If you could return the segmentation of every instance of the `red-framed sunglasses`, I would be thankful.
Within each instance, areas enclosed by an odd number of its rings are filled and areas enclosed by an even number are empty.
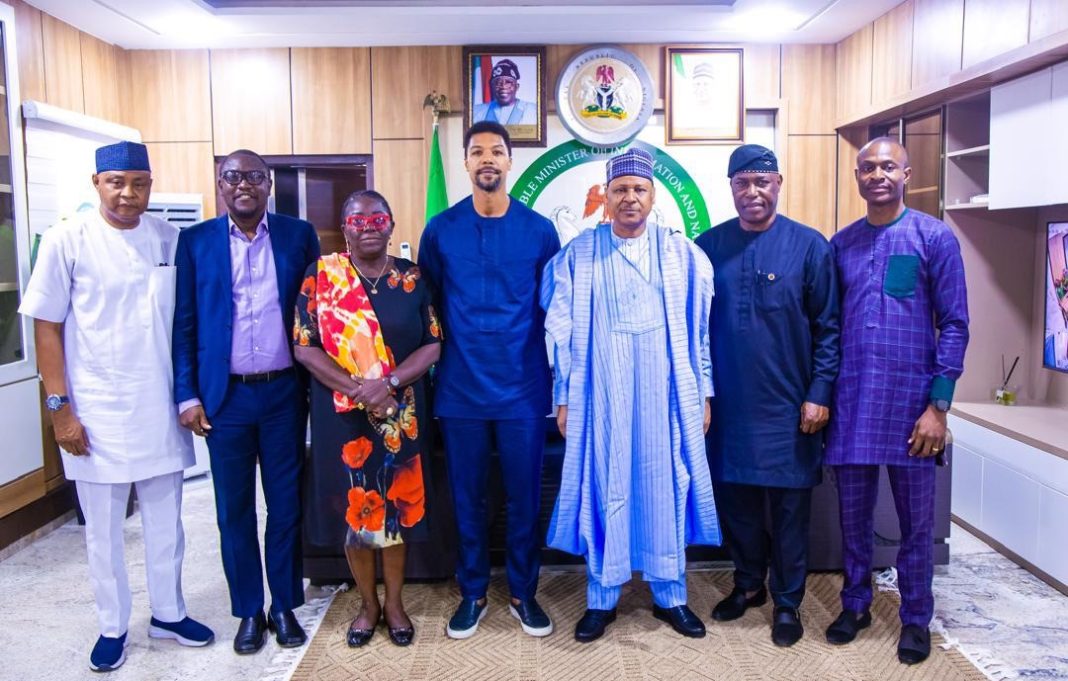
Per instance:
[[[348,215],[345,219],[345,225],[352,228],[358,232],[366,232],[370,231],[385,232],[391,227],[392,220],[388,213],[382,212],[378,212],[369,215],[357,214]]]

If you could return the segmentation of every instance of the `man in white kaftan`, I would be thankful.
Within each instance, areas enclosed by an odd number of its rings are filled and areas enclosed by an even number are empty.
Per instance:
[[[181,516],[183,469],[195,463],[190,435],[178,426],[172,395],[171,330],[174,308],[176,227],[145,213],[150,195],[151,179],[146,146],[122,141],[96,150],[97,172],[92,178],[101,200],[100,208],[56,225],[42,235],[38,258],[18,312],[34,318],[36,354],[67,479],[74,480],[85,521],[90,579],[96,601],[100,634],[89,660],[93,671],[110,671],[122,665],[132,601],[124,560],[123,525],[131,484],[136,485],[144,532],[148,589],[152,613],[148,635],[177,640],[181,645],[202,646],[214,639],[211,630],[187,616],[180,586],[184,539]]]
[[[621,588],[637,570],[651,584],[655,614],[684,636],[704,637],[704,623],[687,607],[685,546],[721,543],[703,436],[709,425],[712,388],[708,322],[713,290],[713,271],[708,259],[684,235],[647,221],[655,195],[652,155],[634,148],[608,161],[608,200],[612,223],[580,234],[547,265],[543,282],[542,303],[555,354],[554,399],[566,448],[561,487],[547,538],[551,547],[588,558],[587,611],[576,626],[575,638],[583,643],[599,638],[614,619]]]

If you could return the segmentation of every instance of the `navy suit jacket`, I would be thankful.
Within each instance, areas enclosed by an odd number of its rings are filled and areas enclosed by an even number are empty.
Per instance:
[[[182,231],[179,237],[175,262],[177,269],[176,301],[173,331],[174,394],[176,403],[199,397],[209,419],[215,415],[225,400],[229,384],[232,337],[232,282],[228,216],[224,215],[202,222]],[[305,270],[321,256],[319,242],[313,226],[308,222],[268,212],[267,219],[278,283],[279,300],[285,330],[293,329],[295,302]]]

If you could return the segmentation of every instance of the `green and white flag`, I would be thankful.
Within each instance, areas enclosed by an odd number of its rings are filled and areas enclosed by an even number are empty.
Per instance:
[[[439,142],[438,126],[435,122],[429,155],[425,221],[427,221],[448,207],[448,199],[446,189],[444,169]]]

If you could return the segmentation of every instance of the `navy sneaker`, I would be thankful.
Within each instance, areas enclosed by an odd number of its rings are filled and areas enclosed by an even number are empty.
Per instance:
[[[186,617],[180,621],[171,623],[161,621],[152,616],[150,623],[148,634],[151,638],[166,639],[173,639],[183,646],[199,647],[210,644],[214,639],[214,633],[210,628],[190,618]]]
[[[117,638],[100,636],[95,644],[90,657],[90,670],[97,672],[109,672],[119,668],[125,662],[125,652],[127,633]]]
[[[542,637],[550,635],[553,630],[553,623],[533,597],[528,600],[521,601],[517,604],[510,603],[509,608],[511,615],[520,621],[524,632],[531,636]]]
[[[465,639],[473,636],[476,632],[479,624],[486,615],[488,604],[487,600],[480,606],[477,599],[464,598],[447,625],[446,632],[447,636],[454,639]]]

